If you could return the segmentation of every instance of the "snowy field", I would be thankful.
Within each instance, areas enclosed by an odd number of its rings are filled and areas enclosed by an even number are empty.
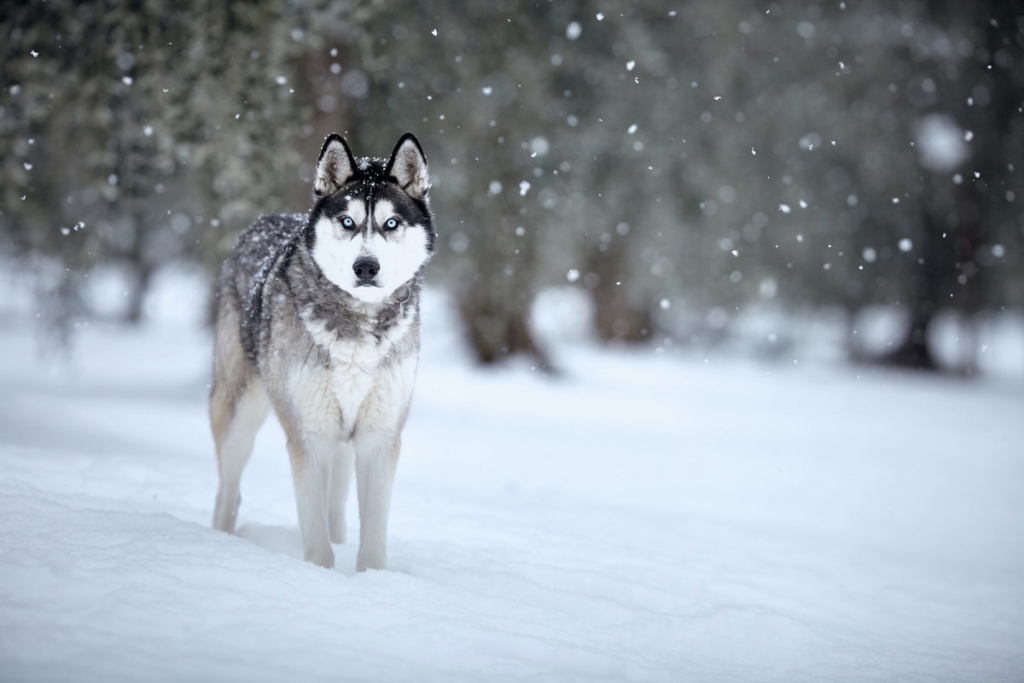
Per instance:
[[[797,364],[601,351],[577,342],[554,347],[564,376],[546,379],[521,366],[482,373],[465,361],[442,298],[427,298],[423,360],[393,498],[388,571],[355,574],[355,545],[335,546],[338,567],[331,572],[303,562],[283,435],[273,420],[263,430],[244,480],[238,537],[209,529],[217,478],[205,412],[211,339],[193,324],[163,318],[133,331],[97,323],[80,330],[73,363],[38,360],[31,324],[12,316],[0,320],[0,681],[507,681],[1022,681],[1024,675],[1024,382],[1019,376],[965,381],[907,374],[881,374],[833,364]],[[349,538],[358,538],[354,501],[350,501]]]

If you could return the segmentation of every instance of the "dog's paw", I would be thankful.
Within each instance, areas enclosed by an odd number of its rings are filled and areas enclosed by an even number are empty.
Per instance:
[[[304,556],[304,560],[328,569],[334,568],[335,559],[333,551],[329,546],[326,548],[310,551],[310,550],[305,551]]]
[[[378,552],[374,553],[366,552],[361,548],[357,556],[356,568],[357,572],[363,572],[369,569],[380,570],[385,569],[386,563],[386,552]]]

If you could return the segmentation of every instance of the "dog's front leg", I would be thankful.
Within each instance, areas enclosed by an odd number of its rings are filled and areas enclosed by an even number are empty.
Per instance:
[[[360,544],[357,557],[357,572],[369,569],[383,569],[386,564],[387,525],[391,494],[400,447],[400,436],[391,432],[375,431],[357,435],[355,440],[357,492],[360,521]]]
[[[345,510],[350,482],[352,476],[354,459],[354,450],[351,442],[343,442],[338,444],[335,450],[331,473],[330,514],[329,523],[331,542],[336,543],[344,543],[346,539],[346,519]]]
[[[321,436],[308,436],[304,438],[288,438],[288,448],[294,482],[300,527],[303,543],[305,560],[327,568],[334,568],[334,554],[330,542],[328,516],[332,458],[337,447],[333,441]]]

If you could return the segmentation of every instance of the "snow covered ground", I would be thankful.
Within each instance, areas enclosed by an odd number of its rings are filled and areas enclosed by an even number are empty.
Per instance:
[[[0,320],[0,675],[3,681],[289,680],[360,681],[1020,681],[1024,675],[1024,387],[1019,377],[963,381],[905,374],[879,374],[833,365],[798,365],[596,350],[581,343],[555,347],[565,376],[545,379],[522,367],[482,372],[466,363],[441,298],[428,298],[423,360],[393,500],[388,571],[355,574],[355,545],[336,546],[338,567],[331,572],[303,562],[281,428],[268,421],[245,476],[238,537],[209,529],[217,477],[205,413],[210,339],[193,325],[164,318],[134,332],[95,323],[81,330],[73,364],[38,359],[30,325],[11,317]],[[350,504],[349,538],[358,538],[354,504]]]

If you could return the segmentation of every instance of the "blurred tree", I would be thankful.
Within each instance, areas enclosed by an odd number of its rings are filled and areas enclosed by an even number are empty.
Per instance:
[[[108,258],[132,267],[137,291],[144,290],[155,263],[151,245],[158,236],[153,224],[167,223],[154,203],[145,201],[160,182],[168,180],[173,168],[170,145],[161,145],[148,122],[160,120],[161,106],[155,78],[136,82],[132,75],[141,72],[167,73],[166,43],[152,35],[154,26],[130,4],[107,6],[57,2],[13,6],[4,21],[6,75],[10,79],[0,133],[5,148],[15,151],[4,158],[5,194],[4,230],[16,249],[51,255],[66,265],[65,277],[55,291],[67,294],[75,275]],[[163,28],[166,38],[174,39],[181,35],[182,23],[169,18]],[[139,296],[133,296],[127,308],[127,318],[137,320],[141,309]],[[149,51],[141,49],[152,38]]]
[[[898,249],[912,259],[905,271],[893,278],[899,286],[896,300],[907,313],[908,329],[905,342],[882,360],[901,366],[928,369],[939,367],[929,343],[929,328],[941,310],[955,310],[964,316],[963,334],[968,337],[974,320],[987,301],[994,304],[1010,292],[995,292],[1010,283],[992,256],[993,245],[1004,252],[1007,238],[1020,249],[1020,233],[1011,235],[1001,227],[1021,220],[1013,204],[1022,186],[1012,167],[1020,152],[1020,108],[1024,98],[1024,85],[1019,68],[1024,58],[1024,24],[1016,16],[1020,10],[996,1],[964,4],[947,0],[931,0],[913,8],[900,27],[901,43],[897,44],[896,61],[907,75],[898,127],[916,152],[911,161],[915,174],[908,173],[903,185],[908,202],[897,220],[913,222],[913,212],[917,213],[916,230],[899,240]],[[975,372],[976,348],[964,354],[962,372]]]
[[[68,279],[101,263],[116,263],[132,274],[124,317],[138,322],[153,270],[173,259],[196,259],[215,269],[236,232],[260,212],[281,207],[281,196],[296,189],[299,165],[315,154],[295,142],[310,137],[309,112],[298,105],[291,86],[293,62],[309,48],[302,25],[305,11],[286,3],[195,3],[185,6],[154,2],[54,2],[17,5],[3,20],[6,88],[0,107],[0,142],[15,153],[3,157],[5,211],[0,216],[0,227],[14,251],[47,254],[65,264]]]

